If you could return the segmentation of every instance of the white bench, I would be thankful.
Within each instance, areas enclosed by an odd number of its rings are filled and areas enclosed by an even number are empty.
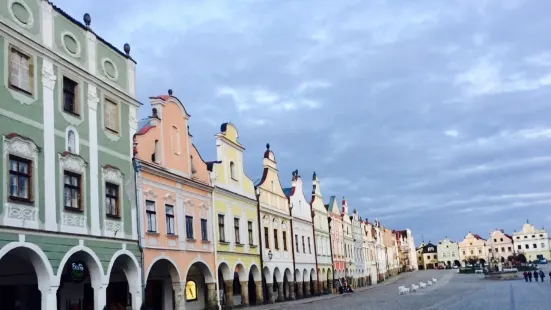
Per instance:
[[[399,295],[404,295],[408,294],[410,290],[404,286],[399,286]]]
[[[426,288],[426,284],[423,282],[421,282],[420,281],[419,286],[421,289]]]
[[[414,284],[412,284],[411,289],[412,292],[416,292],[419,288],[420,287]]]
[[[433,278],[432,281],[434,283],[438,282],[439,281],[435,278]]]
[[[432,286],[432,281],[428,280],[430,281],[427,281],[427,285],[430,286]]]

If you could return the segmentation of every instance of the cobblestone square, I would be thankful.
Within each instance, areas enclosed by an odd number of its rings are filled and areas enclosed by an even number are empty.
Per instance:
[[[523,280],[513,281],[494,281],[484,280],[483,275],[467,275],[459,274],[454,270],[427,270],[404,275],[392,283],[380,285],[364,291],[352,294],[342,295],[333,298],[299,302],[292,302],[285,305],[274,305],[265,309],[289,309],[293,308],[322,310],[327,309],[419,310],[437,310],[441,309],[452,310],[505,310],[526,309],[537,310],[550,309],[551,299],[551,283],[547,274],[544,283],[540,282],[527,283]],[[410,287],[414,284],[431,279],[436,277],[439,281],[432,286],[407,295],[398,295],[398,287],[402,285]],[[549,268],[544,266],[544,271],[548,274]]]

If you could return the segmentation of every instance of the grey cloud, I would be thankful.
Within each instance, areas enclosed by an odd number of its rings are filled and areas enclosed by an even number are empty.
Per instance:
[[[317,171],[324,195],[346,196],[352,209],[356,208],[367,218],[380,218],[385,225],[397,228],[412,227],[417,239],[434,240],[447,236],[458,239],[470,230],[484,235],[497,227],[509,230],[519,229],[527,216],[539,226],[549,226],[551,219],[539,210],[549,208],[551,178],[546,170],[551,149],[551,139],[547,138],[550,88],[551,43],[546,38],[551,25],[547,12],[551,11],[551,4],[543,1],[367,1],[243,1],[198,3],[194,1],[133,1],[87,4],[64,0],[55,2],[79,19],[85,11],[92,14],[94,30],[119,47],[129,41],[137,62],[139,100],[173,89],[192,115],[190,127],[203,158],[210,159],[215,156],[214,135],[223,121],[233,121],[240,130],[240,139],[247,149],[245,160],[247,174],[254,178],[261,174],[261,158],[265,143],[270,142],[276,155],[283,186],[290,185],[291,170],[300,169],[308,196],[311,172]],[[240,91],[247,99],[248,109],[239,109],[235,97],[218,94],[223,88]],[[271,101],[253,94],[255,90],[263,90],[279,98]],[[299,103],[295,109],[290,108],[290,102]],[[445,135],[456,130],[457,136]]]

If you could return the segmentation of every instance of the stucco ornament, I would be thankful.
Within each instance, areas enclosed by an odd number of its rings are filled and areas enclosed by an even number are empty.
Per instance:
[[[121,230],[122,226],[120,221],[106,220],[105,223],[105,228],[107,231],[114,232],[121,232]]]
[[[118,169],[111,167],[103,167],[103,171],[104,181],[116,184],[121,185],[123,180],[123,174]]]
[[[71,154],[68,153],[63,156],[60,156],[60,161],[61,165],[64,170],[68,170],[79,174],[83,174],[85,171],[87,164],[81,157]]]
[[[10,154],[29,159],[36,159],[38,156],[38,147],[31,141],[23,138],[19,136],[15,136],[9,139],[4,138],[4,155]]]
[[[164,198],[165,202],[171,204],[175,204],[176,202],[176,201],[175,197],[171,194],[167,193],[168,194],[165,194]]]
[[[87,95],[87,102],[90,108],[91,108],[94,110],[96,110],[99,102],[99,98],[97,94],[97,91],[95,87],[90,87],[89,85]]]
[[[37,220],[38,210],[35,208],[31,206],[27,206],[12,204],[10,203],[8,206],[8,218],[27,221],[31,221],[35,222]]]
[[[79,214],[69,213],[64,212],[62,215],[62,225],[64,225],[74,227],[78,227],[82,228],[86,226],[85,225],[86,220],[85,216]]]

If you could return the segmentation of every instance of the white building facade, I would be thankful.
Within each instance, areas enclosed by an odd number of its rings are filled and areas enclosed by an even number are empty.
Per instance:
[[[331,236],[329,231],[328,212],[324,205],[323,198],[321,193],[319,181],[315,172],[314,172],[312,181],[313,185],[312,194],[312,198],[310,204],[314,215],[313,219],[314,225],[315,245],[316,249],[318,273],[319,278],[318,282],[321,292],[326,293],[330,293],[333,285],[333,269],[331,247]]]
[[[516,253],[522,254],[526,257],[527,261],[532,261],[537,260],[540,258],[544,258],[551,261],[551,253],[549,237],[547,232],[544,228],[538,229],[533,225],[527,222],[522,228],[521,231],[513,233],[513,237],[514,249]]]
[[[461,266],[458,243],[453,241],[446,237],[438,242],[437,249],[438,262],[443,263],[446,267],[457,266]]]
[[[359,287],[365,286],[367,281],[366,280],[367,275],[366,262],[366,254],[364,245],[363,232],[362,226],[363,222],[356,209],[354,208],[351,221],[354,250],[353,272],[355,275],[356,279],[354,284]]]
[[[314,229],[312,219],[312,212],[310,206],[305,197],[303,191],[303,183],[301,178],[298,173],[298,170],[294,170],[292,176],[292,187],[284,189],[284,191],[289,200],[292,218],[292,233],[295,269],[294,272],[296,298],[305,298],[318,294],[316,259],[316,253],[314,245]]]

